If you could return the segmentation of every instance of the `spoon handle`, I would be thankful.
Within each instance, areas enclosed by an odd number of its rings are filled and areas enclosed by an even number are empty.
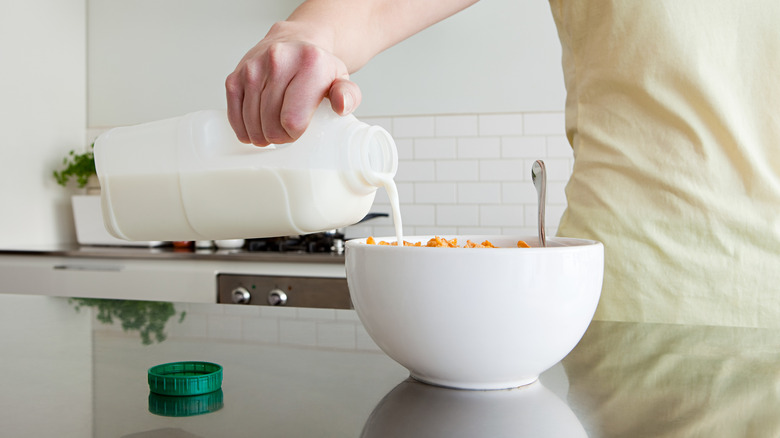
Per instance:
[[[538,225],[539,239],[541,247],[546,247],[545,224],[546,187],[546,169],[543,160],[536,160],[532,167],[532,179],[533,183],[536,188],[538,196]]]

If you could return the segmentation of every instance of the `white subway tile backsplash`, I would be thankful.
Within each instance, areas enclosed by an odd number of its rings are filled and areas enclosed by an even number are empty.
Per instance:
[[[565,207],[560,205],[546,205],[545,226],[545,230],[548,235],[553,236],[556,231]],[[536,206],[526,205],[524,208],[524,213],[525,223],[527,227],[538,227],[537,223],[538,221],[538,212]]]
[[[480,161],[480,181],[516,181],[524,179],[526,174],[530,174],[530,167],[527,167],[525,161],[520,159],[501,159],[497,160],[484,160]]]
[[[390,133],[394,132],[393,131],[393,117],[360,117],[359,120],[367,124],[379,126],[383,128]]]
[[[502,227],[482,227],[458,227],[458,234],[465,235],[497,235],[502,234]],[[475,243],[481,243],[480,241]]]
[[[415,183],[411,182],[399,182],[396,178],[396,186],[398,193],[401,202],[411,203],[415,201],[414,197]],[[375,207],[381,206],[386,213],[390,213],[390,203],[388,194],[384,188],[380,188],[376,192],[374,203]]]
[[[401,204],[401,213],[404,226],[432,225],[435,223],[436,213],[435,206],[432,204]]]
[[[398,160],[410,160],[414,159],[414,139],[408,138],[394,138],[398,155]]]
[[[480,224],[486,226],[520,226],[525,224],[524,219],[524,210],[522,205],[513,205],[486,205],[480,206]]]
[[[453,226],[471,226],[480,225],[479,218],[479,207],[476,205],[436,205],[436,225]]]
[[[566,207],[562,205],[547,205],[547,208],[545,209],[544,228],[548,235],[554,236],[559,224],[561,223],[561,217]],[[525,205],[525,222],[528,227],[537,227],[538,213],[535,206]]]
[[[523,115],[524,123],[524,135],[561,135],[565,134],[565,118],[563,113],[528,113]]]
[[[384,188],[380,188],[376,191],[373,204],[375,207],[380,205],[384,206],[389,204],[389,196]],[[396,187],[399,184],[407,184],[407,183],[396,183]],[[413,183],[408,183],[409,184]]]
[[[502,227],[502,234],[507,235],[521,236],[526,239],[530,239],[538,237],[538,230],[535,224],[531,226],[515,227]],[[553,230],[548,232],[549,236],[551,234]],[[545,228],[549,230],[549,226]]]
[[[502,203],[509,204],[533,204],[537,202],[537,193],[534,187],[530,181],[523,181],[521,182],[505,182],[501,183],[502,187]]]
[[[523,221],[525,226],[530,227],[534,226],[538,228],[538,210],[536,205],[531,205],[527,204],[523,206],[524,210],[524,219]],[[545,219],[545,228],[549,233],[549,228],[551,224],[551,220],[548,220],[550,214],[546,214]]]
[[[399,199],[400,197],[400,202],[411,203],[416,202],[414,195],[414,188],[416,183],[410,182],[404,183],[400,183],[396,183]],[[389,209],[387,212],[390,213]]]
[[[475,181],[479,180],[479,162],[476,160],[445,160],[436,162],[436,180],[441,181],[451,181],[455,182],[466,181]]]
[[[414,159],[449,159],[456,158],[457,154],[457,142],[456,138],[423,138],[414,140]]]
[[[570,178],[573,159],[557,158],[546,158],[544,161],[547,172],[547,181],[557,181],[566,182]],[[526,164],[528,171],[528,178],[530,181],[530,169],[533,163],[533,160],[529,160]]]
[[[474,115],[449,115],[445,116],[439,116],[435,117],[435,135],[439,137],[457,137],[474,136],[478,135],[478,116]]]
[[[479,116],[479,136],[486,136],[523,135],[523,114],[488,114]]]
[[[437,163],[432,160],[426,160],[414,161],[404,160],[399,162],[397,172],[395,178],[396,181],[405,182],[428,181],[434,181],[436,178],[436,173]]]
[[[457,201],[456,197],[457,187],[456,183],[452,182],[440,183],[427,183],[421,182],[415,184],[415,202],[420,203],[436,203],[449,204],[454,203]]]
[[[454,235],[459,234],[459,228],[454,226],[431,226],[429,227],[415,227],[415,234],[422,236],[433,236]]]
[[[567,137],[562,135],[558,136],[550,136],[546,137],[547,150],[546,157],[563,158],[573,158],[573,151]]]
[[[567,202],[565,194],[565,187],[568,182],[560,181],[549,181],[547,185],[547,202],[551,204],[560,204],[565,205]]]
[[[549,204],[546,209],[546,221],[550,221],[545,223],[546,229],[551,230],[550,233],[553,234],[557,228],[560,223],[560,219],[561,219],[566,208],[566,205],[556,204]]]
[[[534,232],[536,225],[537,194],[530,180],[530,167],[536,159],[544,159],[548,172],[548,228],[553,235],[566,204],[564,189],[570,175],[573,162],[572,152],[565,135],[565,119],[562,112],[421,116],[409,116],[367,119],[372,123],[391,128],[399,150],[399,166],[396,178],[401,203],[405,234],[445,234],[468,233],[477,234]],[[392,220],[386,219],[359,226],[360,235],[394,235]],[[390,212],[388,196],[381,190],[377,195],[373,209]]]
[[[528,158],[539,159],[547,157],[546,138],[542,136],[530,136],[526,137],[516,136],[506,136],[501,138],[501,156],[507,158]]]
[[[414,138],[431,137],[435,136],[435,118],[430,116],[411,116],[409,117],[395,117],[393,121],[393,129],[392,134],[394,138]]]
[[[501,142],[499,137],[464,137],[457,140],[457,155],[459,159],[499,158],[501,155]]]
[[[391,238],[395,236],[395,230],[393,226],[374,226],[372,232],[368,234],[374,237],[386,237]],[[404,225],[403,230],[404,235],[408,235],[413,228],[408,226]]]
[[[464,204],[481,204],[490,203],[492,204],[501,203],[502,199],[502,190],[501,183],[495,182],[477,182],[473,183],[457,183],[457,202]]]

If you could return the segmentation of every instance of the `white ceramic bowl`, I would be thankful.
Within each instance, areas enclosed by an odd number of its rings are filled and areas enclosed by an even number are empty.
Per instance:
[[[348,284],[353,304],[368,334],[386,354],[408,369],[414,379],[441,386],[468,389],[500,389],[521,386],[535,381],[540,374],[564,358],[579,341],[590,323],[599,300],[603,276],[603,245],[597,241],[563,238],[547,238],[548,247],[516,248],[516,241],[523,240],[534,246],[536,238],[505,236],[443,236],[449,238],[458,237],[458,243],[490,241],[502,248],[488,249],[399,247],[366,244],[364,238],[346,242],[346,267]],[[404,240],[428,242],[430,236],[409,236]],[[396,239],[379,237],[376,241]]]

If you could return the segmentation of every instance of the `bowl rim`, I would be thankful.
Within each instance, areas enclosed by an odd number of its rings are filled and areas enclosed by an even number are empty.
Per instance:
[[[489,252],[500,251],[516,251],[521,250],[526,252],[553,251],[568,251],[603,246],[601,242],[595,240],[570,237],[547,237],[547,247],[532,246],[539,243],[538,236],[516,235],[509,234],[505,235],[493,234],[441,234],[439,235],[417,235],[403,236],[403,241],[415,242],[419,241],[426,242],[435,236],[447,239],[457,238],[459,243],[469,240],[480,243],[485,240],[493,241],[500,239],[523,240],[529,244],[532,248],[503,247],[491,248]],[[438,250],[436,251],[448,250],[452,251],[465,249],[463,248],[432,247],[373,245],[365,244],[367,238],[355,238],[345,241],[345,248],[364,247],[368,249],[375,247],[385,250],[403,251]],[[396,236],[371,236],[377,241],[396,242]]]

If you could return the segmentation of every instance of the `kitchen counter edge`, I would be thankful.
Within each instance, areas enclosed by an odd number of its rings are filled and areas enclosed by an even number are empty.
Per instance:
[[[278,263],[325,263],[344,264],[344,254],[318,253],[280,252],[252,252],[241,249],[235,250],[216,249],[202,250],[181,250],[168,247],[124,247],[102,246],[83,246],[71,245],[45,246],[35,247],[0,248],[0,255],[53,256],[80,258],[131,259],[157,259],[202,260],[239,261]]]

